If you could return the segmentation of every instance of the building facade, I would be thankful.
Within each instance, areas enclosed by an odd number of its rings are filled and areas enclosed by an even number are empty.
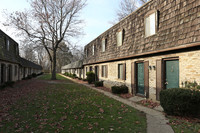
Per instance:
[[[6,82],[11,81],[16,81],[26,77],[31,74],[34,73],[38,74],[42,72],[42,67],[32,62],[28,61],[24,59],[19,56],[19,51],[18,44],[11,38],[2,31],[0,29],[0,85],[1,85]]]
[[[83,61],[81,60],[74,62],[62,67],[61,69],[61,73],[63,74],[66,73],[77,74],[75,75],[79,78],[83,78]]]
[[[186,81],[195,82],[200,83],[200,7],[200,0],[167,0],[151,0],[140,8],[103,33],[91,42],[85,46],[84,74],[84,78],[87,71],[94,71],[99,80],[104,80],[104,86],[111,88],[111,86],[124,84],[129,87],[129,93],[143,97],[149,98],[155,100],[159,100],[159,94],[162,89],[184,87]]]

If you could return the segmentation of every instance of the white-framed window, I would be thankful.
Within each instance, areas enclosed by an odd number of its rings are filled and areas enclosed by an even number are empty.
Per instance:
[[[93,44],[92,49],[92,55],[94,55],[95,51],[95,46]]]
[[[102,40],[102,52],[105,52],[106,48],[106,43],[107,41],[104,37]]]
[[[118,64],[118,79],[123,79],[123,64]]]
[[[145,37],[146,37],[156,34],[156,24],[157,18],[156,20],[157,13],[155,12],[153,13],[152,13],[149,15],[145,17]]]
[[[107,77],[107,65],[102,65],[102,77]]]
[[[9,51],[10,47],[10,42],[7,38],[6,45],[7,51]]]
[[[124,63],[122,64],[118,64],[118,79],[125,80],[126,80],[126,64]]]
[[[122,44],[123,37],[123,33],[122,30],[116,33],[117,39],[117,46],[121,46]]]

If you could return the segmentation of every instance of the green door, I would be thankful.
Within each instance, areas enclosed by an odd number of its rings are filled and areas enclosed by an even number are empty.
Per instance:
[[[172,60],[170,61],[166,61],[166,79],[165,86],[166,84],[166,89],[173,88],[178,88],[179,86],[179,61],[177,60]]]
[[[144,95],[144,63],[138,63],[137,66],[137,93]]]

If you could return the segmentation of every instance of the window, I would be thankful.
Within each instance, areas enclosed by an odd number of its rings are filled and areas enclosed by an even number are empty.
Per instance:
[[[106,69],[108,69],[107,65],[103,65],[102,68],[102,77],[103,77],[107,78],[107,74],[108,70]]]
[[[88,57],[88,53],[87,49],[85,49],[85,53],[86,57]]]
[[[126,73],[125,68],[126,68],[125,64],[118,64],[118,79],[119,79],[125,80],[126,74],[125,76]]]
[[[108,40],[103,38],[102,41],[102,52],[105,52],[107,41]]]
[[[92,55],[94,55],[95,50],[95,46],[93,44],[92,49]]]
[[[92,66],[90,66],[89,69],[90,73],[92,70]]]
[[[121,46],[123,43],[125,36],[125,30],[124,29],[122,30],[118,32],[117,32],[116,36],[117,34],[117,46]]]
[[[156,12],[153,13],[149,15],[145,18],[145,36],[147,37],[155,34],[156,32],[156,15],[157,17]]]
[[[9,51],[10,45],[10,43],[8,39],[6,42],[6,47],[7,51]]]
[[[117,32],[117,46],[121,46],[122,44],[122,31],[118,31],[120,32]]]
[[[86,66],[86,74],[88,72],[88,68]]]

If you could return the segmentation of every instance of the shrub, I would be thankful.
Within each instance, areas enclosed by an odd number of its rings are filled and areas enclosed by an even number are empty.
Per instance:
[[[92,72],[87,72],[86,74],[87,76],[87,80],[89,84],[93,83],[95,80],[95,74]]]
[[[4,83],[0,86],[0,90],[2,90],[6,88],[7,87],[13,87],[13,86],[15,82],[13,81],[8,81]]]
[[[200,87],[196,81],[192,82],[186,81],[185,84],[185,88],[190,89],[199,89]]]
[[[80,80],[82,80],[82,78],[77,78]]]
[[[4,83],[5,87],[10,86],[8,87],[13,87],[13,86],[15,82],[13,81],[9,81]]]
[[[95,86],[96,87],[102,87],[103,85],[103,81],[96,81],[94,82]]]
[[[170,115],[188,116],[196,116],[200,115],[200,91],[193,90],[189,89],[175,88],[171,89],[163,90],[160,92],[160,103],[166,113]]]
[[[32,79],[32,75],[29,75],[28,74],[27,79]]]
[[[75,75],[77,74],[72,74],[72,76],[71,76],[73,79],[78,77]]]
[[[7,85],[3,84],[0,86],[0,90],[4,90],[6,86]]]
[[[128,87],[126,85],[123,85],[119,86],[113,86],[111,87],[112,91],[112,93],[117,94],[123,94],[128,93]]]
[[[37,77],[37,74],[36,73],[32,73],[32,77]]]

